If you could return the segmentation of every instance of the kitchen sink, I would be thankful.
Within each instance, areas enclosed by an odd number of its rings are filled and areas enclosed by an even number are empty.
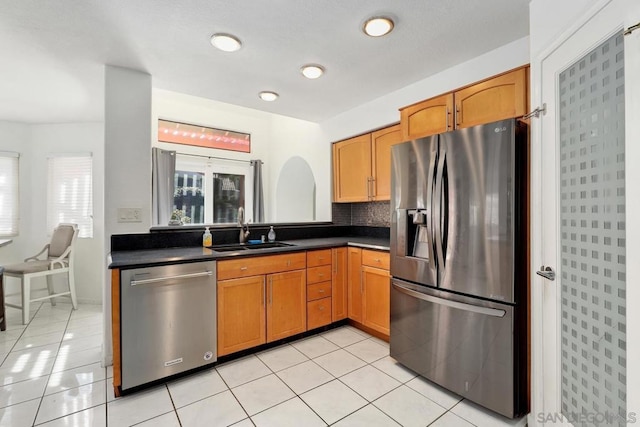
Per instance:
[[[295,246],[290,244],[279,242],[264,242],[266,243],[244,244],[232,244],[218,245],[210,246],[209,248],[216,252],[232,252],[246,250],[267,249],[271,248],[286,247]]]

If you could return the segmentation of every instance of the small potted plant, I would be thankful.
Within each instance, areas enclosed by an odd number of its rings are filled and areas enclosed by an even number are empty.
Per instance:
[[[190,222],[190,218],[189,217],[185,217],[184,214],[185,214],[183,210],[176,209],[172,212],[170,220],[168,224],[169,226],[173,226],[182,225],[183,223]]]

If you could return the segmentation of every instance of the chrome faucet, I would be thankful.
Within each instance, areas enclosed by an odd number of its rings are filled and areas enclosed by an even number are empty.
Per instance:
[[[247,240],[250,233],[249,228],[249,221],[245,222],[244,217],[244,209],[243,207],[239,207],[238,212],[238,224],[240,228],[239,238],[239,242],[242,243],[246,243]]]

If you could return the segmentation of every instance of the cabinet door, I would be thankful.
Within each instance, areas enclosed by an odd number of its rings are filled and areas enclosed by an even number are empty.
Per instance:
[[[333,168],[334,190],[334,202],[351,202],[368,201],[371,190],[370,188],[371,170],[371,134],[367,134],[339,142],[333,144]]]
[[[332,289],[331,293],[332,297],[332,322],[347,318],[348,311],[347,304],[348,299],[347,294],[348,287],[347,280],[348,275],[347,264],[347,250],[346,246],[341,248],[332,248]]]
[[[409,140],[445,132],[453,129],[453,121],[452,116],[454,104],[453,93],[447,93],[406,107],[400,110],[401,114],[401,131],[403,140]]]
[[[306,295],[306,270],[298,270],[288,272],[273,274],[267,276],[267,343],[306,331],[306,310],[307,306]]]
[[[372,193],[371,195],[373,200],[380,201],[390,200],[391,174],[390,170],[391,162],[391,147],[403,141],[399,124],[382,129],[372,133],[371,139],[372,141],[372,166],[373,176]]]
[[[523,116],[527,111],[527,71],[524,67],[511,72],[492,78],[455,92],[456,120],[456,128],[463,128],[509,118]]]
[[[362,308],[362,286],[361,253],[361,249],[349,247],[347,248],[348,254],[348,317],[353,320],[362,323],[363,319]]]
[[[254,276],[245,278],[225,280],[217,283],[218,356],[225,355],[266,343],[265,304],[265,276]]]
[[[387,270],[364,266],[362,267],[363,277],[363,289],[364,287],[362,308],[363,316],[363,324],[386,335],[390,334],[390,276]]]

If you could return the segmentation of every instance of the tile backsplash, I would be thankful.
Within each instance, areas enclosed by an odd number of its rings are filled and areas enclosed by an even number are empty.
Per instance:
[[[374,226],[390,227],[390,202],[386,201],[380,202],[350,203],[332,203],[332,219],[334,224],[339,225]]]

